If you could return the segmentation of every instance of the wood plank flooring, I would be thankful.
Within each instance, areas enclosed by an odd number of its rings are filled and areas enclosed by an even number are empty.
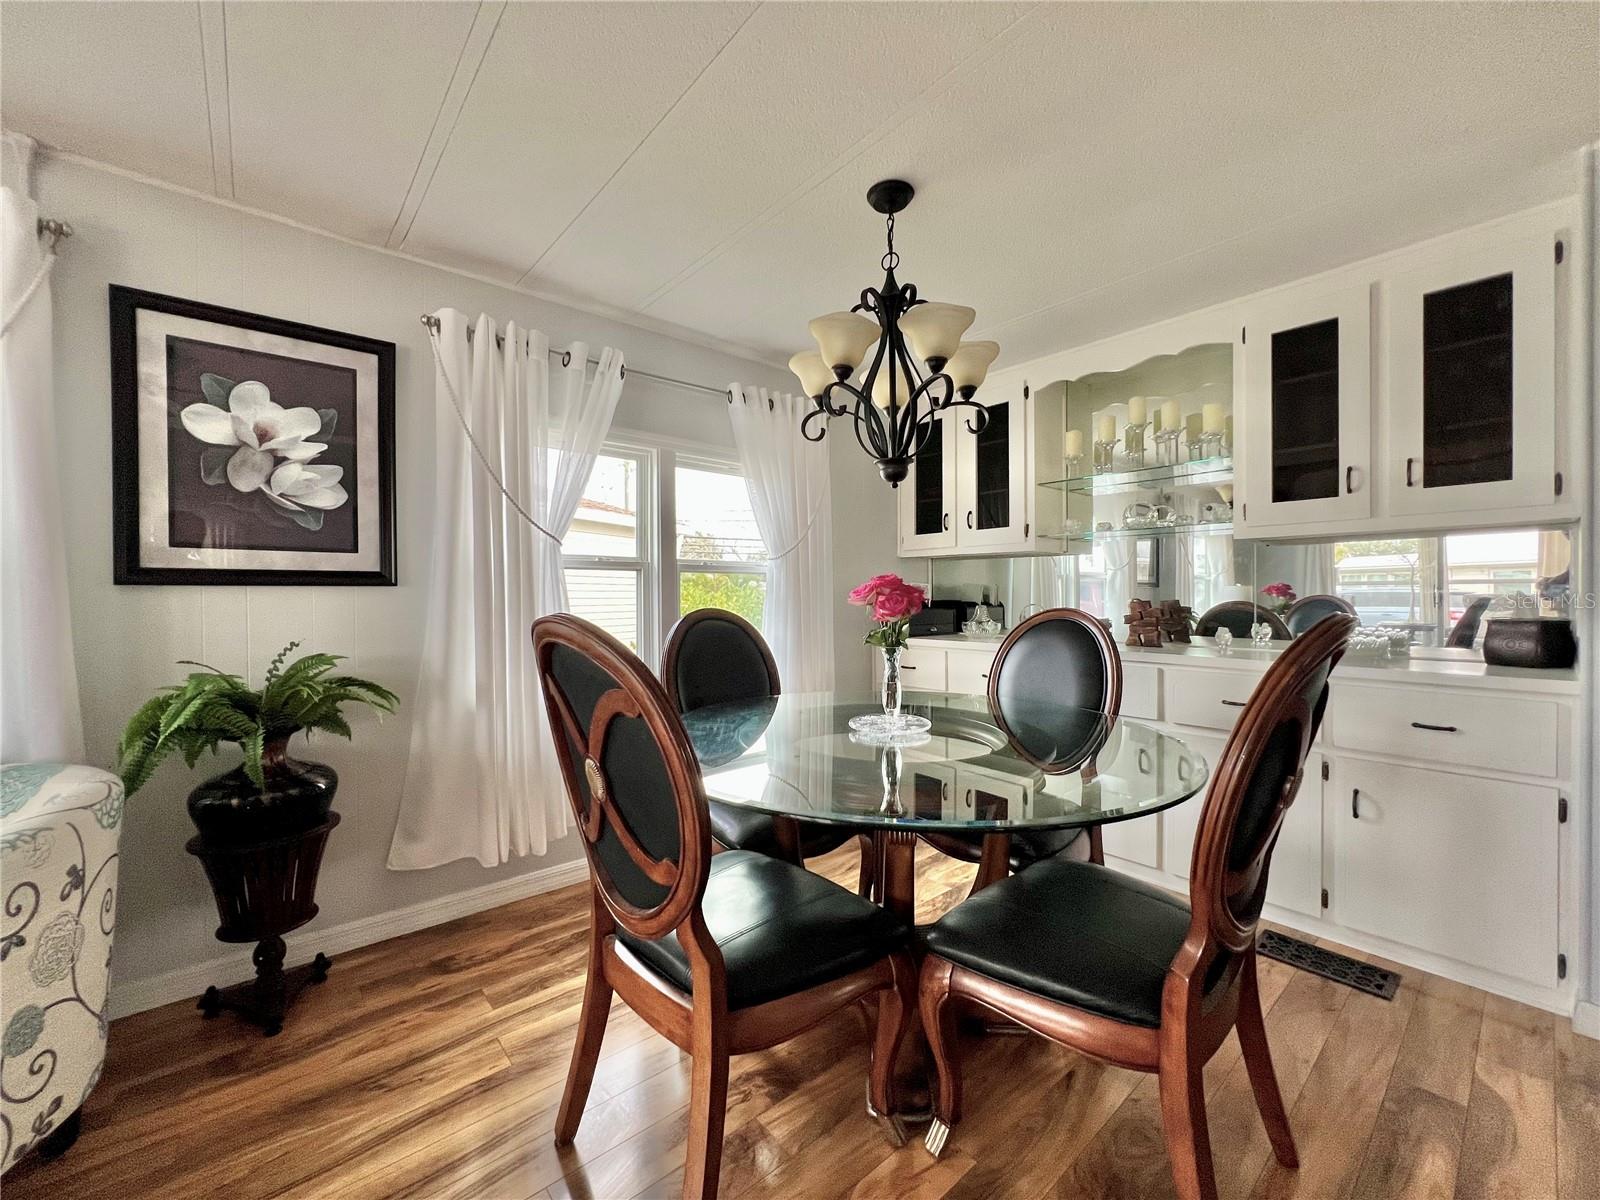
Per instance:
[[[269,1040],[226,1015],[210,1023],[183,1003],[115,1022],[104,1077],[86,1107],[83,1137],[59,1163],[26,1162],[4,1178],[7,1200],[152,1197],[554,1200],[676,1197],[681,1176],[688,1093],[688,1061],[622,1006],[615,1007],[577,1144],[558,1151],[550,1141],[581,997],[586,911],[579,888],[569,888],[340,956],[326,985],[309,990],[280,1036]],[[1390,1003],[1263,959],[1260,979],[1272,1052],[1300,1151],[1301,1169],[1286,1172],[1273,1161],[1235,1038],[1206,1067],[1206,1089],[1224,1200],[1382,1200],[1386,1198],[1600,1200],[1600,1044],[1574,1035],[1565,1020],[1410,969]],[[860,1017],[849,1012],[775,1050],[733,1060],[721,1193],[728,1198],[1171,1198],[1155,1078],[1110,1067],[1030,1037],[993,1036],[965,1048],[966,1114],[937,1162],[916,1142],[895,1151],[864,1112],[867,1041]],[[918,854],[919,920],[930,920],[965,894],[973,869],[923,848]],[[812,865],[852,887],[858,859],[846,848]]]

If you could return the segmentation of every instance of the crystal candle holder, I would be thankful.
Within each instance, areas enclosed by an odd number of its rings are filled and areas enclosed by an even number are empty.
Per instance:
[[[1220,432],[1204,432],[1201,436],[1198,443],[1200,450],[1200,458],[1220,457],[1223,453],[1224,434]]]
[[[1145,432],[1148,423],[1130,423],[1125,426],[1123,442],[1128,466],[1135,469],[1145,467]]]
[[[1108,473],[1114,469],[1114,454],[1115,448],[1118,444],[1118,438],[1107,441],[1094,441],[1094,459],[1093,464],[1095,473]]]
[[[1158,431],[1154,435],[1157,464],[1177,466],[1181,462],[1179,445],[1180,439],[1180,431],[1176,429]]]

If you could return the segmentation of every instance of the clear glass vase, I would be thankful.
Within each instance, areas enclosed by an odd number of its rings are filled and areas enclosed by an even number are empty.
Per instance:
[[[901,692],[900,663],[901,647],[883,647],[884,664],[882,700],[884,715],[891,721],[898,721],[901,714]]]

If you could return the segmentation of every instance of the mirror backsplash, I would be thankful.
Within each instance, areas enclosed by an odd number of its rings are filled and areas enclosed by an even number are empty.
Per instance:
[[[1169,532],[1138,538],[1119,537],[1099,541],[1091,554],[1009,558],[929,559],[927,579],[933,599],[990,600],[1003,605],[1007,627],[1046,607],[1075,606],[1111,620],[1118,643],[1126,641],[1129,600],[1179,600],[1190,607],[1197,622],[1219,604],[1254,603],[1298,629],[1330,600],[1292,606],[1309,597],[1337,597],[1353,609],[1364,627],[1405,628],[1415,650],[1480,648],[1486,621],[1501,615],[1567,615],[1575,596],[1572,532],[1567,528],[1536,528],[1396,538],[1335,540],[1293,544],[1235,540],[1230,534]]]

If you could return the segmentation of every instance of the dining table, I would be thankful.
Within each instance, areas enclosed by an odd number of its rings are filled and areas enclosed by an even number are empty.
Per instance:
[[[875,897],[910,924],[915,914],[915,845],[923,834],[959,835],[981,841],[983,861],[1004,865],[1013,835],[1100,826],[1152,815],[1193,798],[1207,783],[1208,762],[1179,738],[1138,720],[1050,701],[1008,703],[1000,715],[982,695],[906,692],[901,711],[928,723],[926,729],[889,735],[853,730],[850,719],[883,712],[877,692],[842,690],[791,693],[706,706],[684,714],[684,724],[700,764],[706,797],[770,814],[798,862],[798,821],[845,827],[865,835],[874,856]]]

